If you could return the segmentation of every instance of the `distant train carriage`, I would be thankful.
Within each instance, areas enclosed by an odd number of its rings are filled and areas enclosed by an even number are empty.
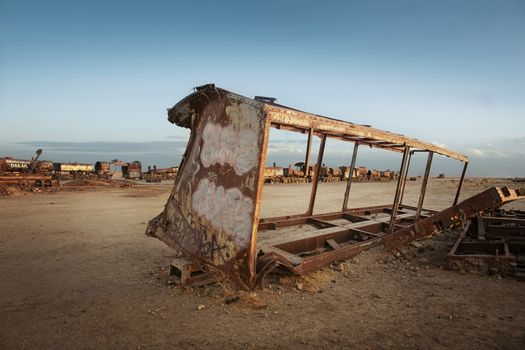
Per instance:
[[[341,166],[340,168],[339,166],[340,172],[340,176],[341,180],[347,181],[349,179],[350,173],[350,167],[348,166]],[[357,180],[358,178],[358,169],[354,168],[353,175],[352,174],[353,180]]]
[[[55,173],[68,174],[86,174],[92,172],[93,172],[94,168],[93,164],[92,164],[72,162],[70,163],[53,163],[53,169]]]
[[[294,169],[290,164],[287,168],[283,168],[283,182],[286,183],[303,183],[307,182],[307,179],[303,170],[298,170]]]
[[[97,161],[95,164],[94,169],[94,173],[93,175],[98,178],[104,178],[108,179],[110,176],[110,163],[105,161]]]
[[[142,166],[140,161],[133,161],[135,162],[127,163],[129,164],[121,166],[122,172],[122,176],[126,179],[142,179]]]
[[[19,172],[24,173],[29,171],[29,167],[32,161],[26,160],[15,159],[10,157],[6,157],[4,158],[0,158],[0,172],[8,172],[10,173],[15,172]]]
[[[159,182],[163,180],[170,180],[175,179],[178,172],[178,167],[157,168],[154,164],[153,167],[149,166],[147,172],[143,173],[143,178],[148,182]]]
[[[152,172],[159,174],[163,180],[175,179],[176,176],[178,172],[178,167],[158,168],[157,169],[155,165]]]
[[[265,183],[282,183],[283,181],[284,175],[284,171],[282,167],[278,167],[274,165],[273,167],[265,167],[264,179]]]
[[[368,175],[369,169],[365,167],[361,166],[357,168],[358,180],[363,181],[361,180],[366,180]]]
[[[53,172],[55,177],[61,180],[67,180],[81,178],[88,176],[95,170],[93,164],[81,163],[74,162],[66,163],[61,163],[55,162],[57,163],[53,163]]]
[[[381,181],[390,181],[394,179],[394,172],[389,170],[385,170],[387,171],[380,171]]]
[[[307,176],[304,171],[306,167],[304,165],[295,169],[290,165],[286,168],[277,167],[274,162],[274,166],[269,166],[265,168],[264,179],[265,183],[300,183],[312,181],[315,177],[317,166],[313,165],[308,166],[309,173]],[[353,181],[388,181],[395,180],[397,176],[396,172],[389,170],[373,170],[363,166],[354,167],[352,176]],[[324,182],[333,182],[348,181],[350,174],[350,166],[328,167],[323,164],[320,168],[319,173],[319,181]]]

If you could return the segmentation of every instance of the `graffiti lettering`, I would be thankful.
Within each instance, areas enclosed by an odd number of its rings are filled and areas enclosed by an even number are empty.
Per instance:
[[[231,126],[224,127],[218,124],[208,123],[205,127],[203,133],[203,146],[200,155],[201,162],[206,168],[216,163],[222,165],[228,164],[233,167],[237,175],[242,175],[249,171],[256,165],[257,157],[257,136],[255,132],[250,129],[245,129],[238,131]]]
[[[192,197],[192,208],[197,214],[208,221],[215,230],[220,230],[232,236],[237,244],[242,248],[246,247],[249,243],[251,234],[252,224],[251,215],[254,209],[252,199],[243,195],[241,191],[237,188],[231,188],[226,190],[221,186],[217,186],[212,182],[207,179],[202,179],[199,183],[196,191]]]

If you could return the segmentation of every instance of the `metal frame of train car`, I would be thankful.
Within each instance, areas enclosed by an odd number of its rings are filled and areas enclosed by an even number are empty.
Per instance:
[[[460,235],[450,252],[445,258],[449,268],[453,270],[473,271],[491,274],[507,274],[516,276],[519,280],[525,280],[525,211],[513,210],[491,210],[479,214],[471,219],[468,229]]]
[[[488,201],[492,205],[503,200],[497,189],[467,204],[468,209],[458,202],[468,163],[467,156],[416,139],[366,126],[304,112],[277,104],[267,99],[250,99],[216,87],[212,84],[198,88],[168,111],[169,122],[191,129],[191,135],[171,194],[163,212],[149,222],[146,234],[160,239],[188,259],[228,276],[243,289],[251,289],[260,284],[264,275],[278,266],[286,268],[294,273],[304,273],[328,265],[334,261],[347,259],[370,247],[382,244],[392,249],[413,239],[430,234],[435,230],[456,224],[464,218],[461,213],[480,210],[486,206]],[[308,208],[304,213],[279,217],[258,219],[264,179],[269,132],[273,128],[308,134],[305,164],[309,164],[313,137],[321,138],[316,169],[321,167],[327,137],[354,143],[350,166],[353,172],[359,147],[363,145],[403,153],[393,204],[351,209],[348,205],[353,176],[348,179],[340,212],[313,215],[320,174],[315,172]],[[422,208],[434,153],[451,158],[464,164],[451,209],[440,213]],[[426,152],[428,156],[417,207],[403,205],[402,200],[411,157],[416,152]],[[308,225],[313,229],[285,230],[298,225]]]

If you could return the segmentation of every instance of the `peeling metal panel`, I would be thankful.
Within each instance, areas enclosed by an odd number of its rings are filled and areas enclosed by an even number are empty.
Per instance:
[[[174,187],[163,212],[151,221],[147,230],[147,234],[161,239],[184,256],[202,261],[217,268],[234,277],[241,276],[243,280],[249,282],[253,278],[254,269],[252,239],[258,219],[258,208],[260,175],[264,170],[261,166],[264,160],[262,156],[265,136],[265,117],[260,103],[219,89],[197,92],[182,101],[169,111],[169,120],[181,126],[191,127],[191,136]]]

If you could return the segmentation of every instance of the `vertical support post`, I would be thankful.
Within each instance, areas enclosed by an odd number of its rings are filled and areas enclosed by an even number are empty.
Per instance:
[[[350,191],[352,183],[356,160],[359,143],[355,141],[354,145],[350,168],[349,178],[347,184],[344,196],[344,199],[342,209],[343,212],[348,209],[348,203]]]
[[[415,219],[417,221],[419,220],[420,214],[422,209],[425,196],[429,176],[433,157],[433,152],[429,151],[422,184],[416,212]]]
[[[399,202],[400,204],[401,207],[402,205],[403,199],[404,197],[406,182],[408,175],[408,171],[410,166],[411,158],[414,153],[415,152],[410,152],[409,155],[407,165],[407,177],[405,177],[405,179],[403,183],[401,193]]]
[[[322,134],[318,156],[315,173],[314,179],[313,179],[311,195],[309,204],[308,209],[306,214],[310,217],[313,213],[314,205],[315,205],[315,201],[319,180],[323,158],[326,140],[326,134]]]
[[[310,175],[309,163],[311,152],[311,147],[313,134],[313,130],[311,127],[308,131],[308,136],[306,152],[305,163],[305,175],[307,179]]]
[[[468,162],[465,162],[464,165],[460,179],[460,180],[456,194],[453,205],[456,205],[459,199],[460,194],[462,186],[466,172],[468,164]]]
[[[387,233],[392,233],[394,228],[397,211],[399,207],[400,201],[400,196],[403,182],[406,180],[407,169],[407,165],[410,151],[410,147],[405,147],[403,154],[403,156],[397,185],[392,210],[388,231]]]

